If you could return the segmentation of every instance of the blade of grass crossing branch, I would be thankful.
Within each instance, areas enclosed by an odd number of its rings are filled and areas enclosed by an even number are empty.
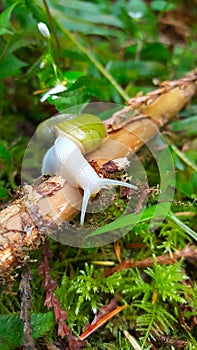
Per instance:
[[[166,214],[166,218],[172,221],[176,224],[183,230],[192,238],[196,241],[197,241],[197,233],[177,218],[171,210],[169,210],[169,203],[160,203],[158,204],[153,206],[149,208],[147,208],[142,212],[136,215],[137,214],[131,214],[124,216],[122,216],[115,221],[92,232],[89,236],[91,237],[112,231],[113,230],[119,229],[124,227],[128,227],[132,228],[135,224],[147,221],[160,216],[163,218],[165,212]],[[157,211],[155,216],[155,210],[157,206]]]

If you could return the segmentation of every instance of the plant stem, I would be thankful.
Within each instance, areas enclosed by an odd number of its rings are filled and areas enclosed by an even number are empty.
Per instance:
[[[56,42],[56,44],[59,50],[61,49],[60,43],[55,29],[53,21],[48,5],[46,0],[43,0],[43,2],[46,12],[50,25],[51,31]]]
[[[169,219],[175,223],[182,229],[191,237],[195,240],[197,241],[197,233],[185,224],[174,215],[172,211],[169,211],[168,215],[167,215]]]

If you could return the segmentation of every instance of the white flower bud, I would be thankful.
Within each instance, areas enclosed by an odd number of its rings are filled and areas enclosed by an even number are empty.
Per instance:
[[[40,64],[40,69],[43,69],[45,66],[45,62],[43,60]]]
[[[39,22],[38,24],[38,28],[41,34],[46,38],[50,38],[51,36],[48,28],[46,24],[42,22]]]

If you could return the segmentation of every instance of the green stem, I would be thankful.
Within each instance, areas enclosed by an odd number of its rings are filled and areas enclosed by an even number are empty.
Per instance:
[[[60,43],[55,29],[53,21],[48,5],[46,0],[43,0],[43,2],[46,12],[50,25],[51,31],[56,42],[56,44],[59,50],[61,49]]]
[[[51,47],[51,38],[52,37],[48,38],[48,57],[50,61],[50,63],[54,72],[55,78],[57,83],[59,81],[57,67],[54,61],[54,60]]]
[[[57,67],[55,63],[54,62],[53,60],[52,62],[52,67],[55,75],[56,81],[57,84],[59,81],[57,70]]]
[[[127,94],[117,82],[113,77],[102,65],[89,50],[86,49],[76,38],[72,33],[59,23],[58,24],[64,34],[78,47],[80,51],[84,53],[89,59],[105,77],[105,78],[109,80],[109,81],[118,92],[125,101],[128,101],[130,98]]]
[[[195,171],[197,171],[197,167],[194,163],[190,161],[186,155],[178,149],[175,145],[171,145],[172,150],[177,154],[180,159],[181,159],[190,167]]]
[[[195,240],[197,241],[197,233],[185,224],[174,215],[172,211],[169,211],[168,215],[167,216],[169,219],[175,223],[182,229],[191,237]]]

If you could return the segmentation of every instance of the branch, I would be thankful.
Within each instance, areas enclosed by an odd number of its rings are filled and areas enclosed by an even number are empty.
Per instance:
[[[154,260],[151,256],[145,259],[137,261],[135,261],[132,259],[128,259],[116,266],[110,269],[107,269],[104,273],[104,277],[107,277],[115,273],[124,269],[128,269],[137,267],[138,268],[146,268],[152,266],[156,262],[161,265],[171,265],[183,258],[189,258],[196,257],[197,253],[197,250],[194,245],[186,245],[182,250],[178,250],[173,253],[174,254],[163,254],[165,255],[157,256]]]
[[[23,191],[23,195],[12,203],[5,209],[0,212],[0,274],[4,280],[14,270],[12,269],[21,267],[22,264],[29,259],[29,255],[31,251],[36,249],[43,243],[47,236],[57,228],[63,221],[71,219],[77,212],[76,207],[79,207],[81,200],[81,196],[78,190],[72,187],[62,177],[53,177],[44,182],[39,181],[35,184],[31,186],[24,186]],[[131,152],[136,153],[144,143],[154,137],[158,129],[162,127],[176,115],[190,100],[195,95],[197,86],[197,73],[174,82],[164,82],[161,88],[143,97],[137,97],[131,100],[130,104],[114,115],[108,121],[109,134],[100,147],[88,156],[88,160],[95,160],[99,158],[98,165],[101,166],[110,159],[122,158],[128,154],[128,147]],[[121,125],[122,121],[133,109],[135,106],[135,111],[129,121],[124,122],[124,127]],[[111,144],[111,140],[118,141],[114,143],[112,150]],[[116,130],[109,130],[113,129],[113,125],[116,125]],[[72,198],[72,207],[69,201]]]

